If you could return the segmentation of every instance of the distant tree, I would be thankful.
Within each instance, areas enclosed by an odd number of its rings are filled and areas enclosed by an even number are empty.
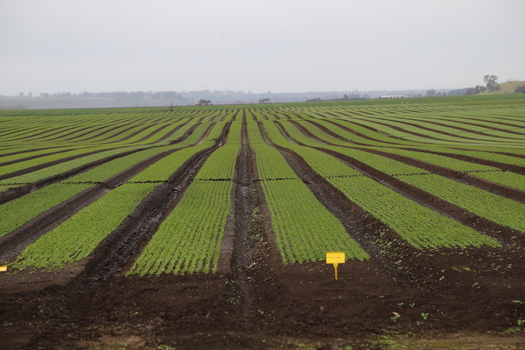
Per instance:
[[[518,86],[516,87],[514,92],[517,93],[525,93],[525,85],[521,86]]]
[[[475,88],[468,88],[466,92],[465,91],[465,95],[475,95],[476,93],[476,92]]]
[[[500,89],[500,85],[495,81],[499,78],[497,76],[493,75],[485,75],[484,79],[483,79],[486,84],[486,88],[492,92],[493,91],[501,90]]]
[[[442,92],[438,92],[437,95],[439,97],[443,96],[442,95]]]
[[[199,105],[207,105],[211,104],[211,101],[209,100],[202,99],[199,101]]]
[[[30,97],[32,97],[33,93],[32,95],[32,92],[29,92],[28,95]]]
[[[435,95],[436,94],[436,90],[432,89],[428,90],[426,92],[426,97],[431,97]]]
[[[21,91],[19,94],[19,97],[23,97],[24,95],[23,91],[22,93]]]
[[[486,87],[482,85],[477,85],[475,88],[475,94],[478,94],[483,92],[487,90],[487,87]]]
[[[349,98],[347,94],[346,93],[343,97],[344,100],[348,100],[348,98]]]
[[[447,96],[447,93],[445,92],[443,92],[442,96]]]

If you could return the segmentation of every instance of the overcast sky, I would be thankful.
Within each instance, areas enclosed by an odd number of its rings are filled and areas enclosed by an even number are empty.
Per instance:
[[[226,90],[261,92],[286,92],[461,88],[483,83],[483,75],[497,74],[500,83],[513,78],[525,79],[525,0],[397,0],[322,0],[269,0],[263,1],[241,0],[173,0],[169,1],[97,0],[82,1],[62,0],[0,0],[0,95],[15,95],[21,92],[37,95],[42,92],[157,91]]]

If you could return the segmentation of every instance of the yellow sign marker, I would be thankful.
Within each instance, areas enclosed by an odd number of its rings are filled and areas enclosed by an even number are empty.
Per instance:
[[[0,266],[0,272],[3,272],[7,271],[7,266]]]
[[[345,253],[343,252],[327,252],[326,255],[326,263],[331,264],[333,264],[335,273],[335,280],[338,280],[338,266],[340,263],[344,263],[346,262]]]

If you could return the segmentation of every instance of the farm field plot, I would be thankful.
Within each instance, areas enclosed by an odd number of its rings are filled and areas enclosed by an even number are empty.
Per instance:
[[[342,348],[363,349],[421,348],[409,342],[443,339],[458,333],[482,344],[503,344],[509,349],[521,349],[525,339],[525,98],[472,98],[433,103],[347,102],[230,106],[198,106],[161,109],[133,109],[0,112],[0,264],[8,267],[0,276],[2,343],[8,349],[59,348],[161,348],[192,349],[295,348],[328,349],[335,340]],[[345,262],[339,265],[336,281],[333,266],[324,262],[326,252],[345,252]]]

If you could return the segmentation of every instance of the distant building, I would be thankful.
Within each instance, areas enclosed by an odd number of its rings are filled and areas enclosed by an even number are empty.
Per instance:
[[[261,103],[272,103],[269,98],[265,98],[263,99],[262,99],[258,102]]]

